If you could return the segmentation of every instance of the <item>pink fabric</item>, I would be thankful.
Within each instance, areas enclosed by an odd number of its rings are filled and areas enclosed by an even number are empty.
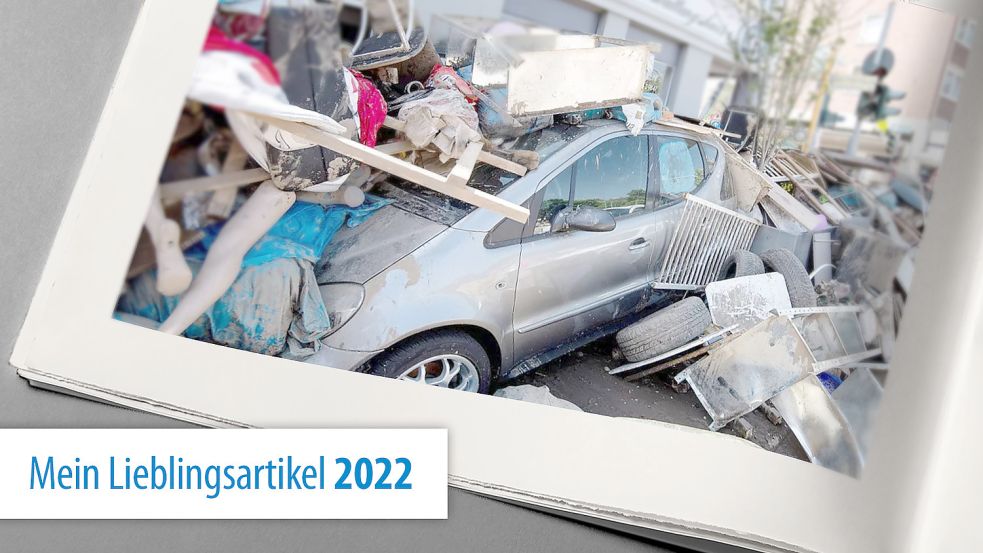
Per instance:
[[[452,67],[435,64],[427,81],[426,86],[432,88],[439,88],[456,89],[463,94],[470,105],[475,106],[478,100],[477,95],[472,85],[463,79]]]
[[[267,55],[244,43],[228,38],[221,29],[213,25],[210,29],[202,51],[223,51],[239,53],[255,60],[253,66],[264,79],[271,84],[281,85],[281,79],[277,70],[272,61]]]
[[[377,133],[382,126],[388,111],[388,107],[381,93],[371,81],[358,71],[348,69],[355,78],[358,84],[357,108],[360,126],[360,143],[373,148],[377,142]]]

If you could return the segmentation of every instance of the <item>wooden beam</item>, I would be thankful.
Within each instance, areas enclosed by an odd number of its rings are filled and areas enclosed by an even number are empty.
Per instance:
[[[407,140],[400,140],[392,142],[378,145],[374,148],[379,152],[389,155],[397,154],[412,151],[417,149],[414,145]]]
[[[472,142],[467,146],[465,151],[451,170],[450,174],[446,177],[446,184],[455,186],[466,187],[482,149],[482,144],[477,142]]]
[[[259,114],[251,114],[256,118],[267,123],[306,140],[396,176],[476,206],[490,210],[523,224],[528,220],[529,212],[526,208],[484,192],[456,182],[463,178],[466,183],[471,173],[470,168],[465,179],[462,171],[453,172],[454,181],[442,176],[354,141],[321,130],[306,124],[282,120]],[[479,148],[481,143],[475,143]],[[475,151],[469,146],[469,151]]]
[[[166,204],[179,201],[185,194],[206,191],[214,191],[226,189],[233,189],[247,185],[261,182],[270,178],[269,173],[261,168],[219,174],[214,176],[201,177],[163,183],[159,187],[161,200]]]
[[[479,152],[478,161],[479,161],[517,175],[521,177],[525,175],[527,171],[526,167],[507,159],[483,150]]]

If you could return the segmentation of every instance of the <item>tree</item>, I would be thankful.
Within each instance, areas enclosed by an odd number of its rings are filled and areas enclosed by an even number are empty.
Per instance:
[[[829,47],[840,40],[833,24],[843,0],[735,0],[742,24],[741,32],[731,40],[735,58],[751,77],[753,105],[759,116],[751,146],[757,166],[763,168],[768,165],[789,134],[793,112],[801,103],[810,83],[815,84],[822,65],[824,55],[828,55]]]

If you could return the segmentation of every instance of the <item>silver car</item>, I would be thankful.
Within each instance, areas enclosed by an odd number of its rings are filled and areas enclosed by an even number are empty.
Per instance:
[[[393,201],[358,227],[340,230],[318,265],[318,282],[334,328],[308,362],[473,392],[487,392],[492,382],[511,379],[615,330],[663,300],[667,292],[649,286],[666,251],[686,193],[730,208],[735,200],[724,176],[725,156],[710,138],[674,126],[648,125],[639,136],[629,135],[623,122],[597,119],[577,126],[557,125],[519,138],[512,148],[538,151],[541,164],[521,178],[488,165],[478,165],[469,185],[530,208],[531,216],[525,226],[403,181],[388,181],[376,187],[377,193]]]

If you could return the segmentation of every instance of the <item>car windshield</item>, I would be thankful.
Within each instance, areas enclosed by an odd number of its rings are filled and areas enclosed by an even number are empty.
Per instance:
[[[396,178],[389,178],[376,186],[373,193],[384,198],[391,200],[395,206],[414,214],[436,222],[451,226],[473,210],[474,206],[418,185]],[[556,124],[545,129],[524,135],[505,145],[508,150],[534,150],[539,156],[540,162],[544,161],[590,129],[584,125],[577,126],[562,124]],[[468,183],[469,186],[493,195],[498,194],[518,179],[517,175],[483,163],[478,163]]]

